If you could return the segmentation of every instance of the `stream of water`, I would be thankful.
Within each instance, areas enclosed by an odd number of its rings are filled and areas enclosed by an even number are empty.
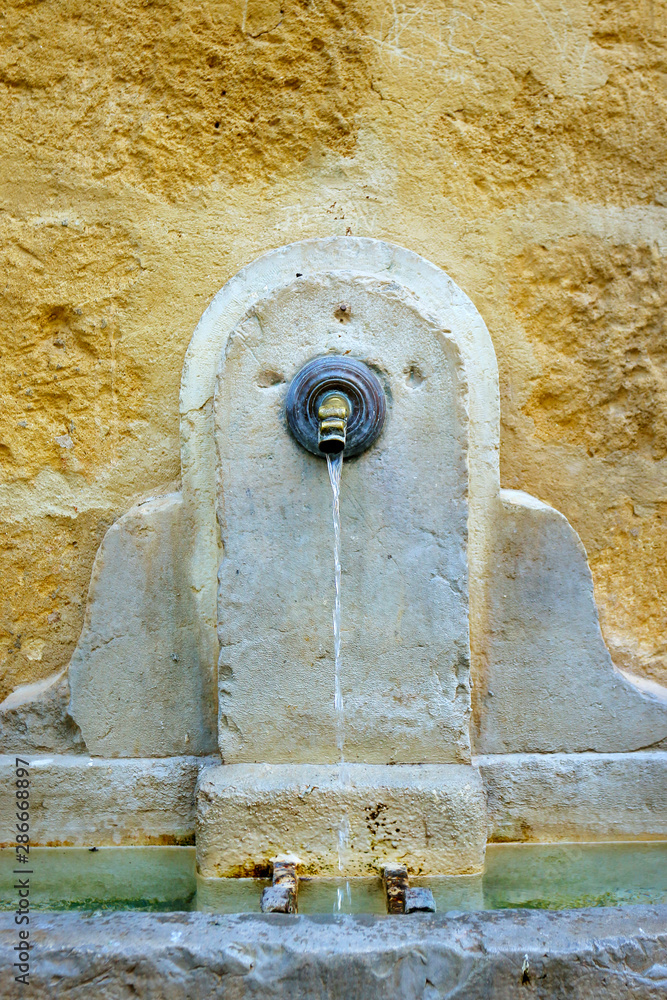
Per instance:
[[[327,455],[327,462],[333,497],[332,511],[334,535],[334,572],[335,594],[333,616],[334,654],[334,704],[336,741],[341,769],[341,780],[345,782],[344,735],[344,704],[342,692],[341,619],[341,537],[340,514],[340,491],[343,460],[343,453],[333,456]],[[350,827],[348,815],[344,813],[339,822],[337,843],[339,872],[342,874],[350,837]],[[340,886],[337,891],[337,900],[333,912],[342,912],[346,901],[350,906],[350,885],[347,881],[345,890]]]
[[[335,456],[327,455],[327,462],[333,497],[332,509],[334,536],[334,572],[335,594],[333,617],[334,655],[334,705],[336,725],[336,743],[342,763],[344,758],[344,708],[341,683],[341,670],[342,666],[341,653],[341,565],[340,489],[343,460],[342,452]]]

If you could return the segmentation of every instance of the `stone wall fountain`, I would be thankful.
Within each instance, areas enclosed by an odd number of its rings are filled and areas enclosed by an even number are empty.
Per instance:
[[[67,674],[36,690],[18,691],[3,705],[4,750],[28,719],[37,719],[33,769],[44,807],[34,817],[36,842],[79,844],[185,842],[195,836],[201,876],[248,876],[267,872],[278,855],[298,855],[301,874],[360,876],[403,865],[411,875],[462,875],[482,872],[487,841],[647,840],[667,837],[667,693],[615,669],[601,635],[586,556],[578,537],[561,513],[525,493],[500,489],[498,373],[491,337],[475,306],[444,272],[408,250],[374,240],[349,237],[308,241],[272,251],[243,270],[218,293],[198,324],[184,363],[181,396],[181,490],[142,501],[108,531],[95,562],[83,632]],[[330,482],[323,456],[345,449],[341,489],[341,657],[336,670],[332,614],[335,586]]]
[[[346,794],[357,826],[350,870],[363,870],[389,848],[421,870],[468,871],[481,866],[486,838],[529,827],[531,838],[657,836],[667,832],[659,813],[631,806],[640,770],[644,788],[659,782],[667,738],[666,692],[616,671],[602,639],[585,552],[563,515],[525,493],[500,489],[498,375],[491,337],[474,305],[442,271],[408,250],[370,239],[336,238],[294,244],[261,257],[225,285],[202,317],[185,358],[181,396],[182,489],[142,501],[108,530],[93,569],[85,624],[68,672],[71,703],[63,708],[64,678],[13,693],[2,714],[5,749],[19,737],[28,750],[60,754],[73,775],[84,758],[110,761],[111,774],[150,772],[157,757],[181,790],[218,750],[224,764],[202,774],[198,839],[201,865],[220,874],[251,870],[287,846],[308,856],[308,867],[326,872],[334,863],[329,830]],[[325,463],[290,434],[285,404],[289,387],[308,362],[331,356],[360,362],[381,387],[386,410],[379,439],[346,461],[342,489],[345,751],[351,787],[339,788],[334,697],[331,495]],[[557,801],[564,769],[600,789],[596,810]],[[77,820],[94,837],[96,808]],[[545,807],[533,816],[531,802],[539,785]],[[49,839],[78,842],[74,828]],[[366,819],[383,801],[382,819]],[[241,822],[252,802],[254,823]]]

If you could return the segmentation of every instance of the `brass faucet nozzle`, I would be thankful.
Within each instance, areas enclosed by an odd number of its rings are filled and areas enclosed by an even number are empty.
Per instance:
[[[345,449],[347,422],[351,412],[351,407],[349,401],[342,393],[332,392],[326,395],[321,402],[318,411],[319,428],[318,443],[320,451],[326,454],[338,454]]]

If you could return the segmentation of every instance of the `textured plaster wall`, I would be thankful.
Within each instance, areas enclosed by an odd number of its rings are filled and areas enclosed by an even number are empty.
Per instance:
[[[474,300],[490,328],[502,373],[502,485],[529,491],[563,511],[580,534],[589,554],[605,635],[618,665],[667,682],[664,594],[667,590],[667,354],[664,322],[667,239],[667,12],[660,0],[538,0],[390,3],[383,0],[107,0],[7,0],[0,14],[0,313],[2,401],[0,513],[6,550],[0,581],[2,659],[0,697],[65,665],[79,634],[93,557],[106,527],[138,498],[172,489],[179,472],[177,401],[181,366],[191,332],[210,298],[238,268],[269,248],[308,237],[350,233],[396,241],[440,264]]]

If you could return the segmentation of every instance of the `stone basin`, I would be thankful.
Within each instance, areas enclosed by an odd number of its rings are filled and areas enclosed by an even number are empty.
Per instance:
[[[410,885],[432,889],[438,912],[512,909],[557,909],[648,904],[667,905],[667,841],[625,843],[491,844],[487,846],[484,873],[471,876],[411,876]],[[195,847],[36,848],[31,852],[30,907],[37,911],[79,910],[93,912],[121,910],[185,912],[198,910],[215,914],[259,913],[261,890],[271,882],[264,878],[206,878],[197,872]],[[385,914],[386,909],[381,877],[332,878],[301,878],[299,886],[299,913],[304,915],[343,914]],[[0,851],[0,910],[14,910],[16,894],[15,855],[11,849]]]

